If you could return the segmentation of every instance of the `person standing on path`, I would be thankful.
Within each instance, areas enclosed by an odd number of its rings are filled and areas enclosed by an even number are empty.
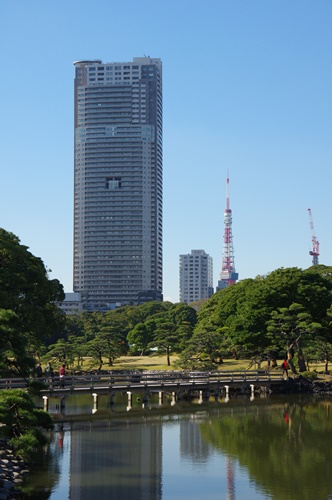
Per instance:
[[[35,370],[36,374],[37,377],[40,378],[42,377],[43,373],[41,363],[39,363]]]
[[[288,380],[288,364],[287,359],[284,359],[283,364],[282,362],[283,376],[286,372],[286,377]]]
[[[49,383],[53,382],[53,379],[54,375],[52,366],[50,362],[48,362],[45,368],[45,375],[47,376]]]

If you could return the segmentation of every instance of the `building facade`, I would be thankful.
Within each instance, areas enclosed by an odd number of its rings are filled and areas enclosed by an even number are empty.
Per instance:
[[[198,300],[205,299],[210,297],[214,294],[213,283],[213,258],[203,250],[192,250],[190,254],[180,255],[179,262],[179,280],[180,302],[185,302],[189,304]]]
[[[81,295],[79,292],[68,292],[70,293],[65,293],[65,298],[63,302],[59,304],[60,309],[66,313],[68,315],[72,314],[76,314],[82,312],[82,308]]]
[[[74,291],[81,293],[83,307],[88,310],[102,310],[121,305],[136,304],[149,300],[162,300],[162,217],[163,199],[162,148],[162,64],[160,59],[142,57],[123,63],[103,63],[99,60],[75,61],[75,163],[74,198]]]

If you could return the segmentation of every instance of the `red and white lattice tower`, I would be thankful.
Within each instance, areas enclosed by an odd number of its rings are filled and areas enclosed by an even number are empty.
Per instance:
[[[238,279],[238,274],[235,269],[234,251],[232,233],[232,210],[230,209],[229,192],[229,176],[227,171],[226,188],[226,207],[224,211],[224,239],[222,259],[222,269],[220,275],[220,279],[218,282],[217,291],[235,283]]]

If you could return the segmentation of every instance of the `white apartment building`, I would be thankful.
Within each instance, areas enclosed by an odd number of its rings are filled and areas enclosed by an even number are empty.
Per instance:
[[[162,300],[162,211],[163,207],[162,144],[162,60],[148,57],[139,57],[130,62],[118,62],[104,63],[99,60],[81,60],[75,62],[75,114],[74,239],[74,292],[80,292],[84,310],[103,310],[127,304],[137,304],[150,300]]]
[[[79,292],[68,292],[70,293],[65,293],[65,298],[63,302],[59,304],[60,309],[69,315],[70,314],[76,314],[82,312],[82,307],[81,296]]]
[[[214,292],[213,285],[213,258],[203,250],[192,250],[190,254],[179,255],[179,288],[180,302],[185,302],[189,304],[198,300],[208,298],[212,296]]]

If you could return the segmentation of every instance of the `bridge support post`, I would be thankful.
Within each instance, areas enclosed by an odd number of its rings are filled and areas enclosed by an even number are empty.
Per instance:
[[[113,391],[111,394],[110,392],[110,397],[109,404],[112,405],[114,404],[115,393]]]
[[[149,398],[149,392],[150,391],[146,390],[143,396],[143,403],[147,403]]]
[[[94,393],[92,394],[93,398],[93,408],[92,412],[93,414],[97,412],[98,408],[98,394],[96,393]]]
[[[131,391],[127,391],[128,401],[127,411],[129,411],[132,407],[132,393]]]
[[[163,399],[164,395],[162,391],[159,391],[159,405],[162,405],[163,403]]]
[[[176,403],[176,392],[172,392],[172,399],[171,404],[173,407]]]
[[[198,403],[201,404],[203,403],[203,392],[201,389],[199,392],[199,396]]]
[[[225,402],[228,402],[229,400],[229,386],[227,385],[223,386],[225,387],[225,391],[226,395],[225,398]]]
[[[250,400],[253,400],[255,396],[254,390],[255,392],[255,388],[254,384],[252,384],[250,385],[251,393]]]
[[[44,411],[48,411],[49,407],[49,400],[48,396],[43,396],[44,404]]]

